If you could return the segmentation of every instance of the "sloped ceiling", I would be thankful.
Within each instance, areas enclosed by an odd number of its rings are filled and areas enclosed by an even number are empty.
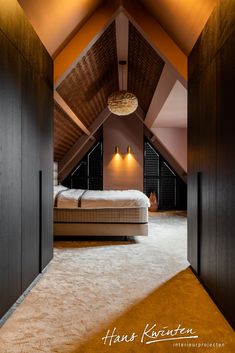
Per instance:
[[[46,48],[51,55],[55,55],[58,51],[86,21],[102,3],[110,1],[122,4],[121,0],[34,0],[18,0]],[[216,4],[217,0],[133,0],[133,2],[141,2],[156,19],[183,51],[188,54],[195,43],[212,11]]]
[[[115,21],[113,21],[99,38],[57,88],[57,91],[83,124],[88,128],[94,123],[98,115],[104,110],[107,105],[107,99],[110,94],[118,89],[118,69],[116,39]],[[146,113],[164,66],[164,62],[133,25],[129,21],[128,80],[128,89],[138,97],[139,104],[145,113]],[[65,155],[76,141],[74,138],[76,132],[77,140],[81,134],[81,130],[75,127],[73,122],[68,124],[68,116],[59,109],[56,103],[55,108],[54,131],[54,158],[58,161],[62,160]]]
[[[83,123],[88,128],[107,105],[107,98],[112,92],[118,90],[117,52],[116,48],[115,25],[114,21],[106,30],[71,72],[59,86],[57,90],[61,96]]]
[[[164,66],[164,62],[161,58],[156,52],[129,21],[129,46],[128,69],[128,90],[134,93],[138,98],[139,104],[145,113],[147,112],[150,103],[154,92],[162,72]]]
[[[54,110],[54,160],[58,161],[62,159],[65,154],[73,145],[77,140],[83,133],[83,132],[68,116],[55,101]]]
[[[160,128],[167,127],[173,128],[171,127],[178,128],[187,128],[187,91],[178,80],[176,82],[165,102],[156,119],[152,127],[155,128]]]
[[[153,15],[175,42],[183,51],[187,55],[189,54],[207,21],[216,4],[217,0],[147,0],[139,0],[151,13]]]
[[[72,36],[75,32],[79,30],[96,9],[97,9],[104,0],[18,0],[18,1],[24,10],[28,18],[31,22],[38,35],[50,54],[50,55],[54,56]]]
[[[187,61],[187,55],[195,43],[216,3],[216,0],[72,0],[42,0],[18,0],[46,48],[53,57],[55,66],[58,70],[55,75],[56,101],[54,111],[54,154],[55,160],[59,161],[59,172],[65,168],[69,170],[68,161],[73,159],[73,152],[81,142],[81,146],[92,143],[95,138],[95,134],[107,117],[107,99],[110,93],[119,89],[120,67],[117,62],[120,58],[120,43],[125,43],[117,33],[118,24],[117,17],[120,12],[125,15],[128,22],[128,31],[127,36],[128,45],[126,58],[127,62],[126,78],[129,90],[137,95],[139,103],[139,110],[137,114],[150,131],[159,118],[159,124],[164,124],[164,114],[168,115],[167,107],[174,111],[174,103],[177,99],[176,81],[186,93]],[[177,119],[182,122],[182,114],[186,122],[186,106],[178,107],[178,116],[166,117],[168,125],[173,123],[177,125]],[[166,77],[170,80],[167,85],[163,83]]]

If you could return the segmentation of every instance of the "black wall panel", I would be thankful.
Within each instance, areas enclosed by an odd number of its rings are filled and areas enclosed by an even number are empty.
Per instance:
[[[217,292],[218,301],[227,314],[230,321],[235,325],[235,308],[234,304],[235,292],[235,238],[234,234],[235,224],[235,139],[234,135],[235,131],[235,106],[234,102],[235,92],[235,69],[234,65],[235,51],[235,31],[224,45],[217,58],[217,119],[218,123],[217,130],[217,251],[218,255],[217,266],[218,287]]]
[[[189,57],[188,110],[188,259],[203,283],[231,323],[235,328],[235,309],[233,301],[235,294],[235,264],[234,260],[235,244],[234,230],[235,226],[235,141],[234,137],[235,125],[235,111],[234,107],[235,87],[235,0],[223,0],[218,3]]]
[[[48,263],[52,257],[53,252],[52,211],[53,164],[52,145],[52,122],[53,118],[52,109],[53,102],[52,91],[52,83],[53,67],[51,58],[42,45],[16,0],[0,1],[0,93],[0,317],[4,314],[39,273]],[[40,170],[43,176],[40,190]]]
[[[40,167],[40,137],[38,109],[37,99],[40,93],[38,82],[38,77],[29,67],[28,69],[25,64],[22,91],[23,89],[22,102],[22,179],[21,183],[22,187],[22,289],[25,290],[36,276],[39,272],[39,179],[38,175]]]
[[[52,61],[44,46],[40,41],[38,37],[28,20],[24,14],[22,9],[19,4],[16,0],[0,0],[0,26],[1,30],[24,57],[28,63],[39,76],[41,76],[44,81],[46,81],[49,86],[52,86],[53,78]]]
[[[200,131],[200,124],[198,123],[198,119],[195,118],[200,116],[200,105],[198,104],[199,98],[199,81],[194,82],[190,82],[188,92],[188,162],[188,174],[187,178],[188,190],[188,200],[187,204],[188,216],[188,233],[190,236],[188,240],[188,258],[193,269],[199,274],[199,254],[200,220],[199,209],[198,205],[199,201],[200,165],[200,145],[199,141]]]
[[[40,270],[44,269],[45,267],[52,258],[53,254],[53,186],[53,141],[52,137],[53,131],[53,92],[44,81],[40,80],[39,84],[40,98],[39,108],[38,106],[40,125],[40,168],[42,181],[41,186],[41,218],[40,251],[41,255],[40,264]]]
[[[217,239],[215,229],[216,201],[216,117],[216,105],[211,103],[216,101],[216,61],[212,60],[201,78],[199,87],[200,93],[199,99],[200,113],[197,119],[200,125],[200,135],[197,143],[200,144],[200,162],[199,193],[200,191],[199,200],[200,205],[199,222],[200,231],[199,238],[200,268],[199,266],[201,278],[209,287],[212,294],[215,294],[217,285],[216,280],[217,256],[216,248],[217,244]]]
[[[0,204],[0,317],[11,306],[21,293],[21,112],[22,64],[18,57],[16,49],[10,44],[4,35],[0,31],[0,45],[1,49],[0,62],[1,77],[0,82],[0,95],[1,99],[0,104]]]

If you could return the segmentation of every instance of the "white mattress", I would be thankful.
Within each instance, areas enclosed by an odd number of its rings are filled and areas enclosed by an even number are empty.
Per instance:
[[[71,189],[67,189],[61,186],[56,186],[54,190],[54,205],[59,208],[75,208],[79,207],[87,209],[102,208],[126,208],[149,207],[150,205],[149,200],[147,196],[140,191],[136,190],[101,190],[92,191],[94,190]]]

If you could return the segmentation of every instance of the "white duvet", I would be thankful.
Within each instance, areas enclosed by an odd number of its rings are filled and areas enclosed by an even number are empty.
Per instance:
[[[87,209],[100,208],[128,208],[149,207],[150,203],[148,197],[140,191],[136,190],[94,190],[70,189],[64,189],[66,190],[60,189],[55,193],[53,193],[57,195],[57,207],[62,208],[75,208],[79,207]],[[54,187],[58,189],[58,186]]]
[[[57,207],[60,208],[76,208],[80,207],[81,198],[85,190],[79,189],[69,189],[65,188],[65,190],[59,192],[59,194],[57,194]]]
[[[106,191],[104,190],[100,191],[100,190],[95,191],[91,190],[87,190],[83,195],[81,202],[81,207],[84,208],[127,208],[146,207],[150,206],[148,197],[144,194],[137,190],[110,190]]]
[[[54,200],[55,202],[55,199],[59,193],[63,191],[63,190],[67,190],[67,188],[61,185],[58,185],[54,186],[53,194]]]

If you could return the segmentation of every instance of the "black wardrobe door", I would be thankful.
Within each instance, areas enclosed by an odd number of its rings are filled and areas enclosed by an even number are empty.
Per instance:
[[[200,138],[198,142],[200,145],[200,162],[201,166],[200,185],[200,206],[200,218],[199,241],[200,265],[200,276],[203,282],[214,297],[216,295],[217,285],[217,245],[216,222],[216,138],[216,59],[213,59],[200,77],[200,96],[198,104],[200,105],[200,114],[198,118],[200,122]]]
[[[38,76],[34,75],[30,68],[29,69],[25,62],[24,69],[24,73],[22,103],[22,290],[24,291],[39,273],[39,171],[40,167],[39,142],[40,133],[39,126],[39,120],[38,109],[40,105],[40,92],[38,82]]]
[[[21,89],[22,85],[21,80],[21,60],[16,50],[0,31],[0,46],[1,50],[0,61],[0,286],[0,317],[5,313],[21,294]]]
[[[217,272],[218,286],[217,301],[222,307],[228,318],[235,329],[235,307],[234,303],[235,293],[235,101],[235,70],[234,66],[235,50],[235,32],[233,34],[223,47],[223,49],[219,52],[217,62],[217,98],[218,105],[217,118],[218,126],[217,139],[218,143],[217,152],[217,237],[217,251],[218,255],[217,266]]]
[[[53,95],[51,90],[44,81],[40,81],[40,105],[39,109],[40,121],[40,158],[41,180],[41,242],[40,246],[41,252],[41,271],[49,262],[53,256]]]
[[[199,197],[198,193],[200,192],[198,182],[199,182],[200,162],[200,126],[198,120],[199,115],[200,117],[200,107],[198,103],[199,99],[200,92],[200,88],[199,81],[194,81],[190,80],[188,86],[188,100],[190,104],[188,104],[188,167],[189,171],[187,185],[188,183],[188,193],[187,191],[188,198],[187,202],[188,212],[188,259],[191,265],[195,272],[199,273],[199,249],[198,243],[199,209],[198,200],[199,202]]]

